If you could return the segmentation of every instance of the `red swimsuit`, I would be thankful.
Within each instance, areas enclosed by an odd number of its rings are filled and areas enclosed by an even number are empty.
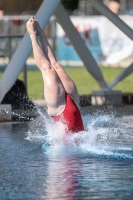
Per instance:
[[[83,131],[84,129],[82,120],[80,112],[77,106],[74,101],[69,94],[66,94],[66,105],[64,110],[61,114],[56,116],[52,116],[52,117],[56,122],[60,122],[59,121],[66,125],[67,125],[68,131],[69,132],[76,132]]]

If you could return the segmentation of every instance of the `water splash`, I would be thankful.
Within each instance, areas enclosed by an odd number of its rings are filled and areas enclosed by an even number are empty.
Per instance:
[[[102,114],[98,112],[93,115],[86,114],[88,115],[83,116],[83,120],[85,131],[80,132],[75,134],[65,134],[65,125],[57,125],[50,117],[45,114],[39,109],[39,117],[33,122],[31,127],[27,134],[26,139],[32,141],[42,141],[42,147],[45,153],[54,156],[73,156],[73,155],[77,156],[86,155],[95,156],[99,156],[111,158],[124,158],[133,159],[133,154],[132,149],[124,139],[123,136],[124,134],[126,137],[126,132],[123,128],[121,123],[121,126],[113,113],[108,115]]]

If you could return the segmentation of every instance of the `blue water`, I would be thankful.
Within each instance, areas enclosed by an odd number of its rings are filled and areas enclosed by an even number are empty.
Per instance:
[[[133,199],[133,127],[132,123],[133,119],[133,115],[121,115],[118,111],[107,113],[99,111],[90,112],[88,108],[83,116],[85,131],[74,135],[67,135],[65,141],[63,141],[64,136],[63,127],[57,127],[45,113],[38,109],[39,115],[34,121],[22,123],[16,123],[0,124],[0,199],[49,199],[47,200],[58,199],[72,200],[79,199],[115,199]]]

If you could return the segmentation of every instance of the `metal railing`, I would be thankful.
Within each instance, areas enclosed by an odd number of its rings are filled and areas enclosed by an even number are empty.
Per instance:
[[[19,15],[15,15],[13,16],[6,16],[0,17],[0,36],[7,35],[5,36],[10,35],[24,35],[26,31],[26,27],[25,25],[27,21],[31,16],[32,15],[25,15],[27,16]],[[50,35],[50,30],[51,22],[53,19],[53,17],[51,17],[51,18],[45,29],[45,33],[47,36],[48,38]]]
[[[5,68],[8,63],[11,59],[18,46],[26,31],[26,24],[27,20],[32,16],[30,15],[23,16],[20,15],[16,16],[4,16],[0,18],[0,58],[7,60],[8,59],[7,63],[1,62],[4,63]],[[55,41],[55,35],[54,31],[53,24],[55,25],[55,22],[53,16],[48,23],[44,31],[47,38],[52,39],[53,46],[56,46],[54,45]],[[25,86],[27,86],[27,67],[25,63],[23,70],[23,74]],[[54,23],[52,22],[54,21]]]
[[[15,51],[21,39],[24,35],[26,31],[26,24],[27,20],[32,16],[30,15],[23,16],[19,15],[14,15],[16,16],[6,16],[0,17],[0,57],[5,58],[3,57],[8,57],[10,61],[12,55]],[[54,19],[52,16],[48,23],[44,31],[46,36],[50,39],[50,38],[53,39],[55,38],[55,29],[53,28],[53,24],[55,27],[55,23],[53,23]]]

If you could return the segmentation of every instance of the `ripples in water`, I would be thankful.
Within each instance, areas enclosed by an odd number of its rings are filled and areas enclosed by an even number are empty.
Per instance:
[[[45,153],[52,152],[51,154],[53,155],[57,154],[59,157],[59,154],[63,154],[63,156],[76,154],[81,155],[87,154],[91,156],[111,157],[114,158],[126,158],[133,159],[132,147],[133,137],[132,131],[127,134],[127,128],[123,122],[121,118],[116,118],[114,114],[112,113],[108,115],[102,114],[98,112],[93,115],[88,114],[83,116],[83,120],[85,131],[80,132],[75,134],[65,134],[65,126],[57,126],[53,120],[48,117],[44,115],[40,112],[40,117],[29,131],[28,131],[26,139],[32,141],[43,141],[42,147]]]
[[[132,127],[133,116],[117,116],[113,113],[106,114],[102,112],[96,112],[92,115],[88,114],[83,115],[83,120],[85,128],[85,131],[77,134],[67,135],[64,134],[64,127],[55,126],[54,122],[47,116],[40,111],[40,116],[32,122],[22,124],[0,125],[0,199],[4,200],[9,199],[15,200],[18,199],[24,199],[28,200],[35,199],[45,199],[49,200],[58,199],[68,200],[99,199],[132,199],[133,195],[133,151],[132,147],[133,141],[133,125]]]

